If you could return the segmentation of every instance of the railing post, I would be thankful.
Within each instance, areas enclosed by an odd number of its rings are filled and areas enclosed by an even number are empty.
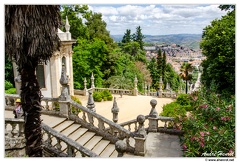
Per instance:
[[[157,97],[162,98],[162,91],[163,93],[162,88],[162,84],[163,84],[162,80],[162,76],[160,76],[159,85],[159,96]]]
[[[147,89],[146,80],[144,83],[144,95],[147,95],[147,91],[146,93]]]
[[[89,94],[87,106],[88,109],[94,112],[96,112],[95,107],[95,105],[92,94],[92,90],[91,90],[88,92]],[[92,115],[88,113],[87,112],[89,122],[93,125],[94,125],[94,120]]]
[[[84,80],[84,94],[82,95],[86,96],[87,94],[87,81],[85,77]]]
[[[91,79],[91,88],[94,89],[95,88],[94,81],[94,76],[92,72]]]
[[[144,128],[145,116],[141,115],[140,114],[137,118],[137,121],[139,124],[138,130],[136,136],[134,137],[135,141],[135,148],[134,153],[135,155],[139,155],[144,156],[146,151],[146,142],[145,144],[146,138],[146,132]]]
[[[148,96],[150,96],[150,83],[148,83]]]
[[[148,118],[149,122],[149,125],[148,132],[157,132],[158,124],[158,114],[155,108],[157,104],[157,101],[154,99],[153,98],[150,102],[150,103],[152,107]]]
[[[70,105],[69,104],[70,98],[71,98],[69,94],[69,84],[68,86],[69,79],[67,75],[66,76],[66,71],[65,66],[66,65],[62,64],[62,71],[60,81],[61,86],[62,84],[62,91],[60,96],[59,97],[59,103],[60,109],[60,113],[65,116],[68,117]]]
[[[136,76],[135,77],[134,82],[134,86],[133,95],[136,96],[138,95],[138,91],[137,86],[138,80]]]
[[[117,105],[116,98],[115,96],[114,99],[113,106],[111,110],[111,111],[113,114],[113,122],[116,123],[118,122],[118,115],[119,109]],[[117,136],[118,132],[117,130],[114,130],[114,135]]]

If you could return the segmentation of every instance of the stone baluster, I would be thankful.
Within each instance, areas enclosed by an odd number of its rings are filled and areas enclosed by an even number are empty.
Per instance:
[[[84,94],[82,95],[86,96],[87,94],[87,81],[85,77],[84,80]]]
[[[94,89],[95,88],[94,81],[94,76],[92,72],[91,79],[91,88]]]
[[[136,76],[135,77],[134,82],[134,86],[133,95],[136,96],[138,95],[138,91],[137,86],[138,80]]]
[[[145,144],[146,138],[146,132],[144,128],[145,116],[141,115],[140,114],[137,118],[137,123],[138,121],[139,125],[137,133],[134,138],[135,140],[135,148],[134,153],[135,155],[139,155],[144,156],[144,155],[146,151],[146,142]]]
[[[92,90],[91,90],[88,92],[89,94],[87,106],[88,109],[94,112],[96,112],[95,107],[95,105],[92,94]],[[93,116],[89,113],[87,113],[88,119],[91,124],[94,125],[94,121]]]
[[[150,104],[152,107],[148,118],[149,122],[149,125],[148,132],[157,132],[158,124],[158,114],[155,108],[157,104],[157,101],[154,99],[153,98],[150,102]]]
[[[115,145],[115,149],[117,150],[118,154],[117,158],[118,157],[123,157],[124,152],[126,151],[127,147],[126,143],[121,140],[120,140],[116,142]]]
[[[111,110],[111,111],[113,114],[113,122],[116,123],[118,122],[118,115],[119,109],[117,105],[116,98],[117,97],[114,97],[113,106]],[[114,135],[117,136],[118,132],[117,130],[114,130]]]
[[[70,108],[69,103],[71,96],[70,98],[69,92],[69,88],[68,84],[69,80],[68,76],[66,74],[66,69],[64,64],[62,64],[62,71],[60,81],[61,86],[62,84],[62,91],[60,96],[59,97],[60,113],[65,116],[68,117],[69,109]]]

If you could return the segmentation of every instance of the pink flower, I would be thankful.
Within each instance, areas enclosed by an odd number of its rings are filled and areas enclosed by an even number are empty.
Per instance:
[[[185,145],[184,143],[182,147],[185,151],[187,148],[186,143]]]
[[[213,126],[213,130],[216,130],[218,128],[215,126]]]
[[[204,105],[200,105],[199,108],[207,108],[209,106],[206,104],[202,104]]]
[[[205,133],[208,135],[211,133],[207,132]]]
[[[204,143],[202,142],[200,142],[201,147],[204,147]]]
[[[200,134],[203,138],[204,135],[204,132],[200,132]]]
[[[226,121],[226,118],[225,117],[221,117],[221,120]]]
[[[191,137],[191,141],[194,141],[195,139],[195,137]]]
[[[216,111],[219,111],[221,109],[218,107],[217,106]]]
[[[226,117],[226,120],[230,120],[231,118],[230,117]]]

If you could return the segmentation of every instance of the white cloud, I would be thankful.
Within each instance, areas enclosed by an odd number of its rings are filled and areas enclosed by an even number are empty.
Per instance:
[[[102,13],[103,19],[107,24],[107,28],[110,32],[110,34],[124,34],[127,28],[133,32],[131,33],[135,32],[136,27],[140,25],[142,29],[143,34],[149,34],[154,35],[167,34],[190,33],[196,33],[200,34],[205,26],[209,25],[212,20],[219,18],[227,12],[221,11],[218,7],[218,5],[163,5],[143,5],[139,4],[129,5],[121,5],[90,5],[89,9],[95,12]]]

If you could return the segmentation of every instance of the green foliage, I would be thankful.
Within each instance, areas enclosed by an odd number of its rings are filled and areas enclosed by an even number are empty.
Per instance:
[[[186,111],[192,111],[193,110],[193,106],[191,104],[191,98],[189,94],[179,94],[177,97],[176,102],[182,106]]]
[[[204,153],[213,153],[212,156],[220,156],[219,151],[230,156],[235,156],[234,151],[235,153],[235,100],[234,96],[228,96],[228,98],[223,97],[219,95],[212,91],[203,89],[197,93],[191,95],[195,109],[187,118],[183,118],[181,122],[183,130],[185,131],[184,136],[182,143],[182,146],[184,150],[184,156],[191,157],[197,157],[204,156]]]
[[[234,10],[229,11],[227,15],[224,16],[220,19],[213,20],[210,25],[204,28],[202,40],[200,44],[202,51],[202,53],[208,58],[202,62],[203,72],[201,78],[201,82],[206,88],[210,89],[212,84],[216,85],[216,89],[217,93],[226,94],[235,94],[235,7],[227,6],[224,5],[219,7],[222,9],[229,9],[233,8]]]
[[[75,102],[76,102],[81,105],[82,105],[82,104],[79,98],[75,96],[71,96],[71,99]],[[80,113],[81,111],[82,110],[78,109],[71,105],[71,107],[72,113],[77,114],[75,113]],[[60,110],[60,106],[58,102],[55,102],[53,103],[56,111],[59,111]]]
[[[5,90],[7,90],[11,88],[13,88],[13,84],[10,82],[5,80]]]
[[[12,88],[5,90],[5,93],[8,94],[16,94],[16,88]]]
[[[185,85],[186,91],[186,95],[188,91],[188,81],[191,81],[192,79],[192,74],[189,73],[193,71],[193,68],[191,64],[187,63],[184,62],[181,67],[180,72],[182,72],[178,75],[185,81],[186,87]]]
[[[177,118],[184,117],[186,114],[186,110],[181,105],[176,102],[172,102],[163,106],[163,111],[159,114],[162,116],[172,117]]]
[[[125,32],[122,40],[122,43],[128,43],[132,41],[131,31],[132,30],[128,29],[127,28],[126,33]]]
[[[95,102],[101,102],[102,100],[107,101],[112,101],[113,97],[111,93],[109,92],[111,91],[105,90],[104,91],[98,92],[94,91],[93,94],[93,98]]]
[[[13,67],[12,63],[6,54],[5,55],[5,81],[6,81],[10,82],[14,87],[14,80]],[[6,89],[6,84],[5,87]]]

